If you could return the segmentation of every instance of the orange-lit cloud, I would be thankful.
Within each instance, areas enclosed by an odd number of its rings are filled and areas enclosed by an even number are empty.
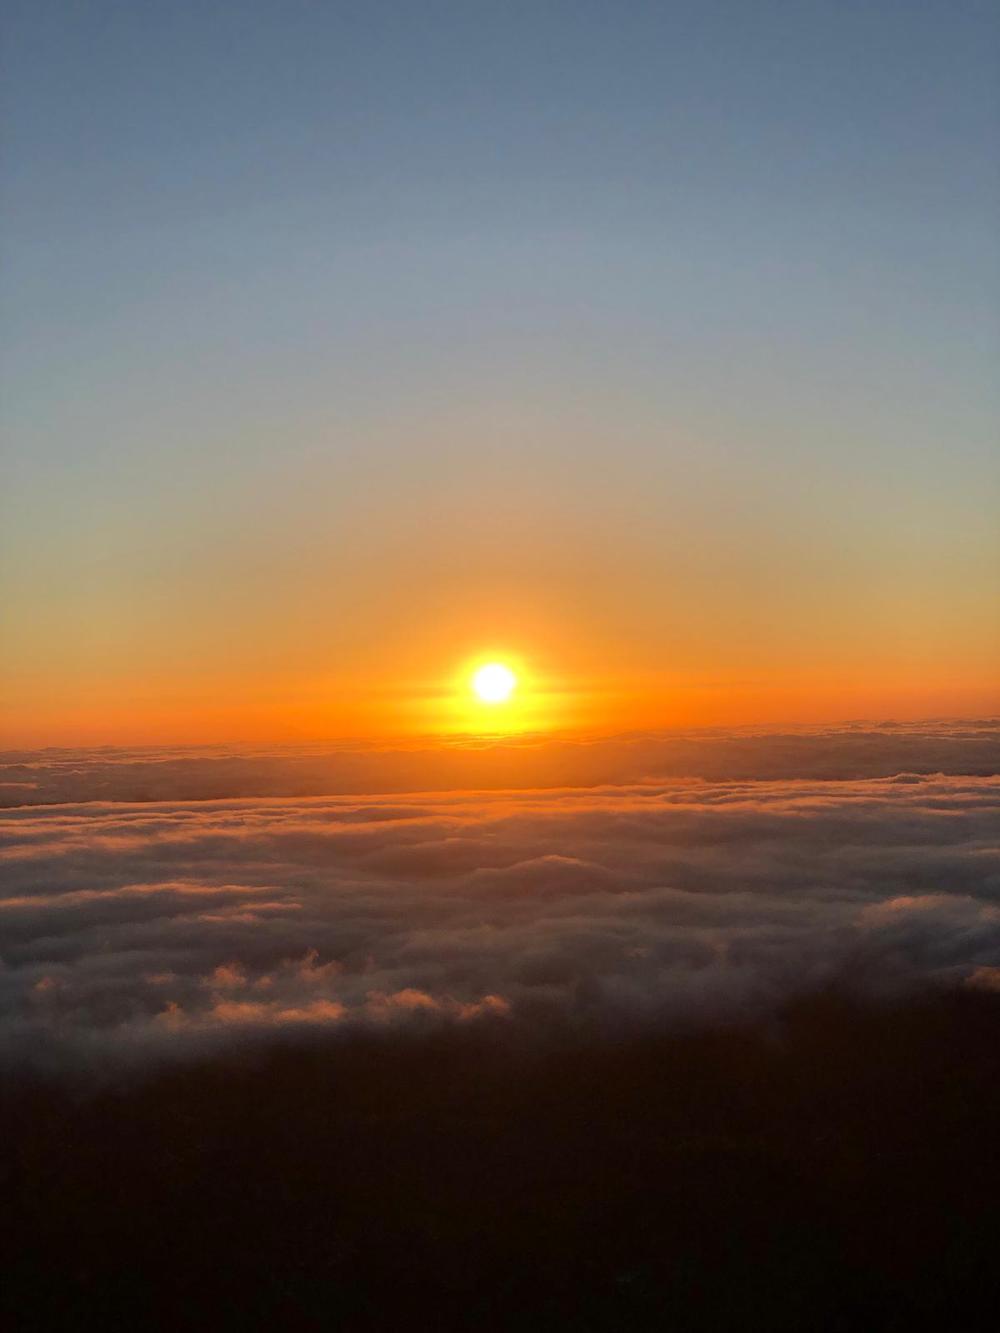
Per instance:
[[[623,786],[358,796],[298,797],[19,807],[0,814],[6,888],[0,903],[7,966],[0,975],[0,1053],[27,1045],[114,1052],[201,1049],[204,1042],[316,1027],[502,1020],[529,1008],[604,1021],[685,1023],[727,1014],[766,1010],[797,990],[838,979],[884,988],[940,978],[983,984],[1000,946],[1000,916],[995,905],[1000,778],[908,772],[878,777],[834,777],[661,778]],[[959,769],[982,763],[981,737],[949,733],[951,764]],[[923,736],[927,756],[943,757],[942,736]],[[850,751],[834,747],[830,763],[843,769]],[[786,737],[768,741],[787,766]],[[767,748],[757,748],[757,768],[766,770]],[[103,786],[103,769],[94,761],[95,791]]]

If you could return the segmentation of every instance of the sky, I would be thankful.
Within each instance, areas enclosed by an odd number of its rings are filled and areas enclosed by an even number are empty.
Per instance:
[[[997,10],[984,0],[683,2],[235,3],[15,0],[6,7],[3,75],[0,567],[3,733],[13,745],[279,740],[527,728],[609,728],[980,714],[1000,708],[1000,469]],[[471,709],[462,690],[469,666],[492,657],[516,665],[525,687],[506,720]]]

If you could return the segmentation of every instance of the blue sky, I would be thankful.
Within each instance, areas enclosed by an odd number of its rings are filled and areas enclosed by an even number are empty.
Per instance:
[[[372,643],[395,655],[410,635],[399,597],[431,619],[496,598],[500,633],[537,635],[546,615],[567,619],[545,650],[585,658],[580,643],[640,645],[621,659],[648,673],[669,649],[686,674],[719,675],[720,644],[733,643],[732,671],[747,675],[810,644],[801,671],[854,644],[847,673],[862,671],[866,642],[883,668],[982,682],[996,664],[998,335],[998,14],[991,3],[297,3],[41,3],[10,5],[5,46],[3,413],[5,427],[2,584],[10,643],[7,692],[29,710],[76,697],[84,680],[114,679],[120,692],[156,668],[191,679],[235,642],[248,673],[391,674]],[[518,581],[532,615],[513,624],[507,580]],[[431,572],[419,588],[406,582],[415,559]]]

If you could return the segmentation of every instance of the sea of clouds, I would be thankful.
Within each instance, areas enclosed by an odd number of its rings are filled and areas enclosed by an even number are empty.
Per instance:
[[[984,772],[984,744],[998,729],[983,723],[952,749],[952,772],[910,772],[858,777],[653,777],[627,784],[427,793],[54,802],[45,775],[55,764],[74,768],[73,781],[105,794],[109,767],[163,764],[172,783],[179,765],[215,764],[219,757],[107,753],[13,756],[25,802],[0,812],[0,1059],[78,1065],[164,1058],[271,1035],[384,1025],[532,1021],[552,1015],[609,1030],[644,1023],[692,1024],[768,1014],[794,995],[829,984],[880,992],[929,981],[988,986],[1000,985],[1000,776]],[[829,762],[842,741],[814,734],[802,768]],[[756,737],[764,772],[789,744]],[[943,728],[923,732],[928,753],[940,761]],[[272,757],[279,789],[295,756]],[[870,732],[867,754],[884,738]]]

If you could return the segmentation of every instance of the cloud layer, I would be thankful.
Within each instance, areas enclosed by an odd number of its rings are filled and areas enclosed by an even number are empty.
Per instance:
[[[612,787],[365,797],[275,798],[18,807],[0,820],[0,1052],[10,1060],[181,1052],[247,1036],[358,1024],[463,1023],[556,1013],[607,1027],[646,1022],[686,1023],[767,1011],[795,992],[832,981],[877,989],[933,978],[995,987],[1000,961],[1000,777],[902,776],[841,781],[667,780]]]
[[[110,747],[0,752],[0,807],[99,799],[121,801],[194,800],[260,796],[286,796],[609,785],[630,785],[655,779],[698,776],[709,780],[884,778],[900,772],[989,776],[1000,772],[1000,718],[958,721],[855,723],[834,727],[799,727],[781,732],[756,728],[696,730],[582,738],[527,736],[497,740],[455,740],[447,745],[413,742],[404,747],[306,745],[272,750],[201,747],[133,749]]]

